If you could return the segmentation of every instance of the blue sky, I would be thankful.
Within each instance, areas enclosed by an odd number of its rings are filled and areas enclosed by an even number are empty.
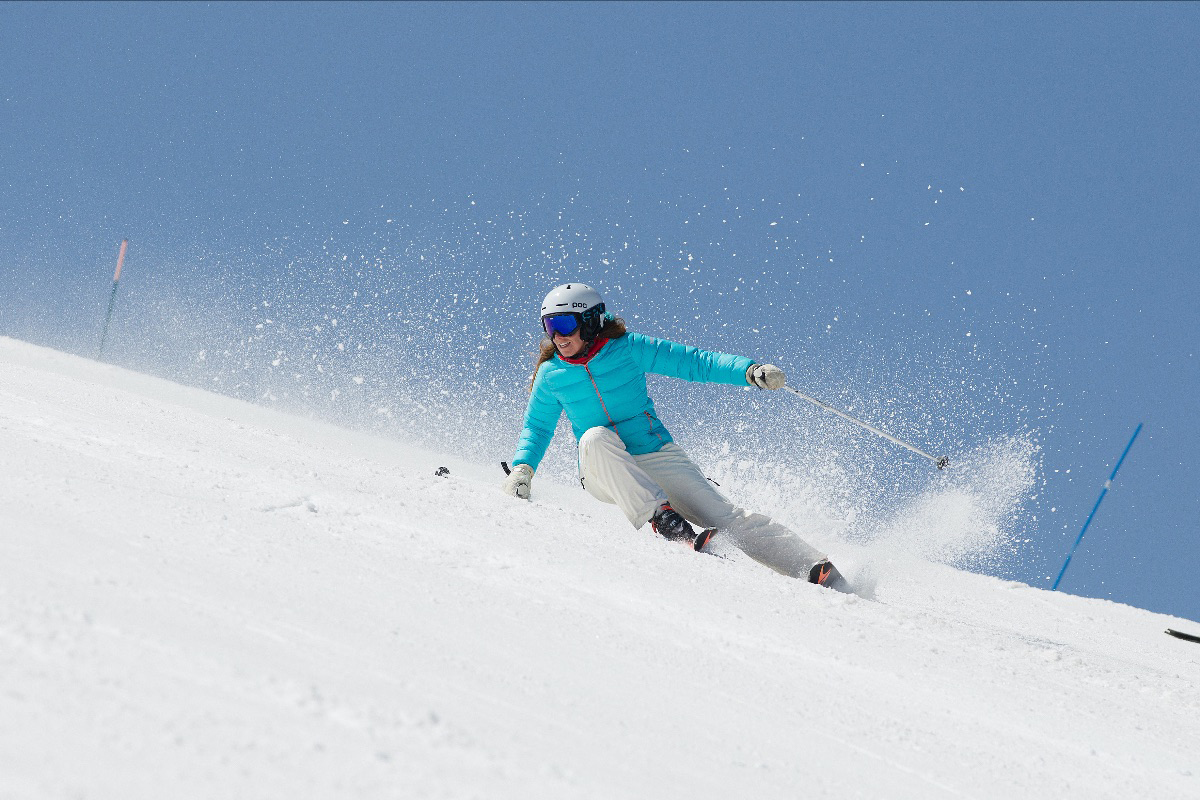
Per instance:
[[[0,332],[92,354],[121,237],[132,240],[114,331],[112,358],[245,396],[280,395],[271,364],[288,362],[297,397],[339,414],[331,374],[370,372],[386,386],[465,382],[497,391],[499,413],[519,405],[538,298],[553,283],[580,278],[594,282],[640,330],[780,362],[798,385],[934,450],[966,451],[1004,435],[1028,435],[1039,444],[1039,483],[1016,523],[1028,544],[1005,574],[1047,586],[1136,423],[1147,424],[1074,561],[1061,589],[1200,618],[1200,584],[1194,580],[1200,512],[1197,224],[1200,11],[1194,4],[91,4],[0,4],[0,228],[7,241]],[[898,492],[929,477],[904,453],[855,440],[847,451],[870,461],[866,483]],[[787,427],[798,413],[783,397],[749,401],[760,427]],[[851,439],[836,421],[804,418],[804,448]],[[662,389],[681,430],[695,424],[695,407]],[[699,393],[722,410],[735,400]]]

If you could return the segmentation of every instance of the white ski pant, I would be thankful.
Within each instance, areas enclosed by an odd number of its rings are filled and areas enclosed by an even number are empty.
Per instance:
[[[631,456],[617,434],[606,426],[586,430],[579,442],[579,466],[584,488],[600,501],[618,505],[636,529],[645,524],[663,503],[668,503],[690,522],[708,528],[716,528],[749,557],[782,574],[792,577],[806,577],[811,566],[825,557],[786,527],[761,514],[749,513],[733,504],[720,493],[680,447],[670,442],[657,452]]]

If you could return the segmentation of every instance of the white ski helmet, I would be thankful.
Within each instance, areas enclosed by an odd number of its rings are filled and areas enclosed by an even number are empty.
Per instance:
[[[569,283],[555,288],[544,298],[541,309],[541,320],[543,329],[549,337],[556,332],[566,336],[574,333],[577,328],[582,329],[583,340],[593,341],[603,325],[605,313],[605,305],[600,294],[591,287],[581,283]]]

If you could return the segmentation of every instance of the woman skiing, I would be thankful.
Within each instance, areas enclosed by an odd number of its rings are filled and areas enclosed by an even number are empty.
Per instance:
[[[672,438],[657,416],[647,390],[647,372],[694,381],[778,389],[786,384],[784,372],[774,365],[754,363],[750,358],[707,351],[627,331],[622,320],[606,313],[601,294],[585,284],[573,283],[554,288],[543,301],[540,320],[547,338],[542,343],[521,435],[503,491],[515,497],[529,499],[532,478],[553,436],[561,414],[565,411],[578,441],[579,473],[584,488],[600,501],[618,505],[636,529],[649,522],[655,532],[670,540],[687,542],[697,550],[703,549],[715,528],[750,557],[783,574],[845,591],[849,588],[830,561],[787,528],[765,516],[740,509],[719,493]]]

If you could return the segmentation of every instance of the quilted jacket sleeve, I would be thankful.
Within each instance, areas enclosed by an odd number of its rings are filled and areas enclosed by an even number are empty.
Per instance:
[[[695,382],[720,383],[743,386],[747,385],[746,372],[755,361],[746,357],[704,350],[670,341],[630,332],[629,337],[635,357],[645,372],[659,374]]]
[[[554,434],[563,409],[561,404],[545,386],[542,379],[543,370],[539,370],[535,380],[525,414],[523,429],[520,435],[515,453],[512,459],[512,464],[526,464],[536,471]]]

